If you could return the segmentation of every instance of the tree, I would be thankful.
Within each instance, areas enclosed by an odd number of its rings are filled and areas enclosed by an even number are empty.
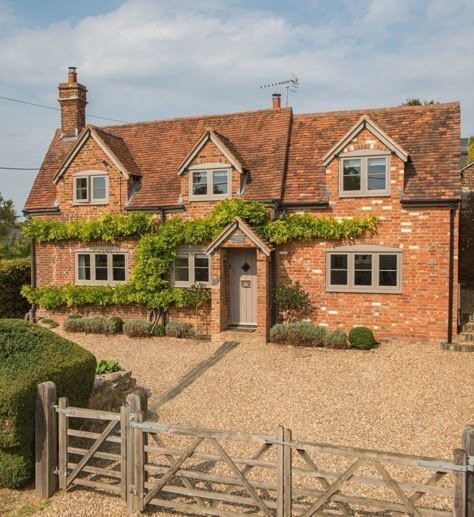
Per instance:
[[[439,104],[439,101],[431,100],[424,100],[422,101],[418,98],[408,98],[405,102],[400,105],[403,106],[415,106],[428,105]]]
[[[22,235],[20,231],[22,224],[17,222],[17,217],[15,208],[12,200],[7,200],[0,194],[0,259],[20,258],[29,256],[31,245],[30,240]]]
[[[0,236],[6,236],[10,231],[16,227],[16,221],[17,217],[13,202],[12,200],[5,200],[0,192]]]

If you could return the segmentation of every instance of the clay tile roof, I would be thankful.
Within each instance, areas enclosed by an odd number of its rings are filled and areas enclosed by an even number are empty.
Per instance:
[[[321,159],[358,121],[362,116],[367,115],[394,141],[409,154],[405,177],[404,198],[411,199],[446,199],[460,196],[460,177],[458,164],[460,159],[460,103],[448,103],[424,106],[402,107],[295,115],[293,120],[290,144],[287,177],[284,194],[284,202],[301,202],[322,201],[326,198],[325,169]]]
[[[102,139],[103,141],[124,167],[130,175],[141,175],[140,169],[123,139],[118,136],[107,132],[95,126],[94,129]]]

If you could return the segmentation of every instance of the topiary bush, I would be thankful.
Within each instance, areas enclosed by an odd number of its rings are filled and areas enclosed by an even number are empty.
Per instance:
[[[153,336],[158,337],[162,337],[166,335],[165,328],[163,324],[156,324],[153,328],[152,332]]]
[[[187,322],[183,322],[174,320],[169,323],[167,329],[167,335],[170,336],[180,338],[189,338],[195,336],[195,332],[192,324]]]
[[[275,324],[270,330],[270,341],[274,343],[286,343],[288,339],[288,325],[284,324]]]
[[[129,337],[150,337],[152,334],[152,323],[146,320],[137,319],[133,319],[126,322],[123,327],[123,332]]]
[[[347,335],[345,331],[341,329],[337,329],[327,333],[326,340],[326,346],[330,348],[346,348],[348,339]]]
[[[31,281],[31,261],[28,259],[14,259],[12,260],[0,260],[0,318],[21,318],[30,310],[30,304],[21,294],[21,289],[23,285],[30,285]]]
[[[121,317],[117,316],[113,316],[109,318],[109,332],[112,333],[119,333],[123,332],[124,321],[123,321]]]
[[[372,349],[376,344],[376,342],[372,331],[369,328],[362,326],[352,328],[349,334],[348,338],[351,345],[354,348],[366,350]]]
[[[37,383],[52,381],[56,384],[58,396],[68,396],[71,405],[83,406],[87,404],[95,378],[96,359],[93,355],[78,345],[42,327],[20,320],[0,320],[0,481],[0,485],[13,488],[24,486],[31,480],[34,469],[34,418]]]

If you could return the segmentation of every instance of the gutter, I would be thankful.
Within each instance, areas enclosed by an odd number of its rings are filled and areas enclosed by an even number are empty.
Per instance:
[[[401,199],[400,202],[402,206],[423,207],[421,206],[430,207],[457,207],[460,202],[460,198],[438,199]]]
[[[52,213],[60,213],[60,208],[58,207],[55,207],[51,208],[45,208],[27,209],[23,209],[22,212],[23,216],[34,215],[40,215]]]
[[[329,201],[323,201],[319,202],[301,202],[287,203],[283,203],[280,205],[283,209],[287,209],[308,208],[321,209],[321,210],[329,208]]]
[[[166,206],[158,206],[136,207],[125,207],[126,212],[158,212],[161,214],[165,212],[184,211],[187,209],[182,205],[170,205]]]

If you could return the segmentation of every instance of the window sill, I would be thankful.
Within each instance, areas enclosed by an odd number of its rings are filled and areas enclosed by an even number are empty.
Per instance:
[[[231,198],[231,196],[229,195],[221,195],[219,196],[190,196],[189,199],[190,202],[209,201],[217,201]]]
[[[362,193],[354,192],[348,193],[343,192],[339,193],[339,198],[368,198],[385,197],[389,197],[391,196],[390,192],[380,192]]]
[[[402,294],[402,290],[400,288],[388,289],[382,289],[378,288],[374,289],[360,289],[337,287],[328,287],[325,292],[332,293],[330,292],[339,293],[365,294],[367,295],[374,294]]]
[[[81,286],[111,286],[113,287],[119,285],[123,285],[127,283],[127,279],[126,281],[109,281],[111,282],[106,281],[102,282],[98,281],[84,281],[76,280],[74,285]]]
[[[83,202],[78,201],[74,201],[72,205],[75,206],[104,206],[109,204],[109,203],[108,199],[107,201],[97,201],[91,202],[87,201]]]
[[[189,282],[174,282],[172,285],[177,288],[189,288],[195,285],[202,285],[202,286],[207,288],[211,288],[211,282],[197,282],[193,283]]]

